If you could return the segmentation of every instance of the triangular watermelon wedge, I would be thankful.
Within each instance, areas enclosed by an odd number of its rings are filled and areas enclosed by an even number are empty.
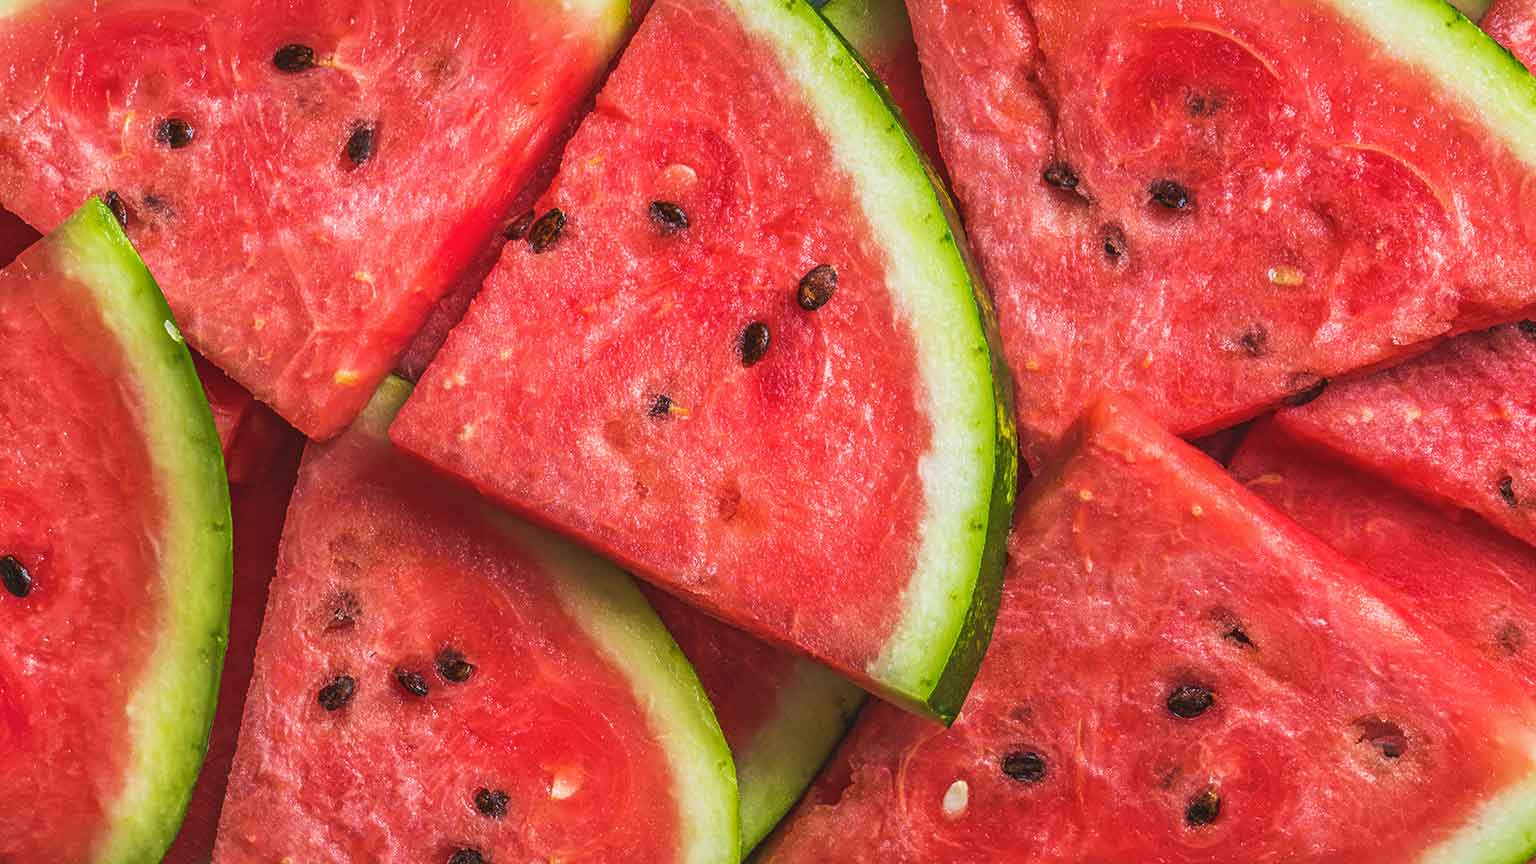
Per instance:
[[[1010,410],[988,337],[991,313],[963,258],[962,242],[916,146],[860,63],[809,5],[745,0],[659,0],[643,23],[570,145],[526,241],[510,246],[462,323],[455,329],[391,431],[395,441],[520,513],[575,536],[645,578],[764,640],[799,649],[916,711],[949,719],[958,708],[985,647],[1017,471]]]
[[[1511,864],[1536,851],[1536,714],[1527,685],[1403,611],[1402,596],[1265,505],[1211,461],[1121,401],[1091,409],[1054,463],[1026,489],[1010,544],[1010,568],[994,640],[965,711],[947,732],[876,703],[861,715],[830,777],[785,825],[763,858],[772,864],[881,861],[1135,862],[1305,861],[1314,864]]]
[[[391,862],[642,861],[714,864],[739,856],[737,792],[729,751],[692,669],[633,583],[617,569],[538,529],[514,522],[445,479],[404,458],[391,447],[384,432],[411,388],[392,376],[348,431],[329,443],[308,445],[287,518],[215,848],[216,864],[268,862]]]
[[[1304,407],[1277,412],[1276,421],[1287,433],[1425,497],[1471,510],[1511,534],[1536,546],[1536,324],[1524,322],[1458,338],[1423,356],[1364,379],[1340,383]]]
[[[1507,666],[1520,675],[1528,688],[1536,688],[1536,550],[1496,529],[1472,513],[1425,503],[1399,488],[1290,437],[1273,422],[1261,421],[1246,437],[1231,462],[1230,471],[1253,490],[1341,552],[1396,586],[1421,614],[1499,665]]]
[[[34,226],[54,226],[86,195],[106,196],[162,285],[189,339],[202,354],[312,438],[332,436],[361,408],[441,296],[484,246],[512,199],[603,72],[627,29],[625,0],[590,0],[392,4],[368,0],[302,4],[249,0],[208,7],[168,7],[154,0],[35,2],[9,3],[0,25],[0,199]]]
[[[93,200],[0,272],[0,538],[0,799],[0,862],[157,862],[175,834],[203,757],[217,692],[230,596],[230,509],[217,436],[186,347],[155,284],[106,207]]]
[[[1100,0],[912,0],[909,7],[946,160],[978,259],[997,302],[1006,354],[1016,379],[1023,453],[1038,466],[1078,412],[1102,390],[1133,394],[1175,433],[1200,434],[1234,424],[1284,399],[1305,400],[1333,377],[1397,361],[1454,334],[1527,317],[1536,300],[1536,81],[1459,13],[1439,0],[1157,0],[1133,4]]]

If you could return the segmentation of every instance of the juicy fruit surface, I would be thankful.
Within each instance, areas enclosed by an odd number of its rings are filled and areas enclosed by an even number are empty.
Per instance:
[[[1529,68],[1536,59],[1536,0],[1497,0],[1489,8],[1480,25],[1485,32],[1507,49],[1518,59]]]
[[[162,285],[185,333],[205,356],[307,433],[320,438],[335,433],[360,409],[429,311],[481,247],[551,138],[595,82],[622,30],[622,4],[416,2],[397,7],[376,3],[294,4],[254,0],[213,5],[145,0],[119,3],[55,2],[36,4],[0,20],[0,46],[9,60],[0,75],[0,198],[33,225],[53,226],[87,195],[108,195]],[[311,64],[302,53],[279,56],[289,44],[312,50]]]
[[[446,861],[457,849],[475,849],[488,860],[678,860],[679,829],[670,768],[634,690],[565,610],[542,560],[492,516],[442,479],[394,455],[373,408],[337,441],[308,449],[285,527],[278,575],[273,584],[215,856],[216,861]],[[351,699],[326,710],[318,694],[341,675],[354,681]],[[480,789],[506,794],[504,815],[486,815],[476,803]],[[429,693],[414,696],[397,679],[397,669],[420,676]]]
[[[1417,629],[1372,591],[1373,579],[1271,511],[1211,462],[1119,402],[1095,408],[1063,458],[1026,491],[1010,545],[1010,569],[993,643],[960,719],[947,731],[872,703],[850,734],[828,782],[801,806],[766,857],[771,861],[1227,861],[1406,862],[1458,829],[1492,793],[1532,772],[1528,731],[1517,730],[1505,706],[1526,706],[1518,687],[1431,631]]]
[[[1384,481],[1298,443],[1270,423],[1261,423],[1249,434],[1231,464],[1231,471],[1252,489],[1330,545],[1394,585],[1422,616],[1470,645],[1496,665],[1506,665],[1519,674],[1528,687],[1536,685],[1536,574],[1536,550],[1500,531],[1469,512],[1430,505]]]
[[[1506,137],[1481,125],[1482,104],[1449,91],[1358,29],[1329,3],[1276,4],[1253,0],[1142,3],[978,0],[913,0],[913,24],[949,170],[981,265],[997,300],[1005,351],[1016,378],[1023,453],[1037,466],[1080,409],[1101,389],[1136,394],[1175,432],[1199,433],[1229,425],[1285,397],[1305,397],[1323,378],[1393,360],[1446,335],[1517,318],[1536,301],[1536,257],[1531,256],[1533,171]],[[1532,99],[1530,81],[1449,8],[1403,0],[1374,13],[1448,34],[1435,51],[1457,57],[1463,81],[1496,82],[1510,103]]]
[[[649,579],[765,639],[799,648],[864,681],[902,622],[904,593],[913,581],[926,505],[921,468],[934,439],[911,326],[896,308],[892,276],[853,186],[803,93],[768,40],[749,32],[726,5],[708,0],[662,0],[651,11],[565,153],[562,170],[536,211],[559,209],[566,221],[552,242],[511,245],[391,431],[397,442],[522,512],[571,533]],[[797,283],[820,264],[836,269],[837,288],[829,301],[809,312],[797,300]],[[654,201],[675,204],[686,217],[686,229],[652,214]],[[957,349],[956,364],[986,363],[984,342]],[[935,624],[932,655],[960,643]],[[971,600],[971,586],[944,586],[958,604]],[[948,238],[945,225],[924,226]]]
[[[218,704],[204,762],[180,829],[162,864],[207,864],[214,848],[216,830],[236,745],[256,647],[267,600],[268,585],[275,572],[280,535],[297,472],[300,447],[299,435],[290,431],[260,475],[250,485],[232,489],[231,497],[234,555],[234,579],[227,647],[220,684]]]
[[[1425,496],[1472,510],[1509,533],[1536,545],[1536,325],[1525,322],[1458,338],[1425,355],[1366,378],[1336,384],[1310,405],[1277,413],[1276,422],[1293,436],[1330,450],[1346,460]]]

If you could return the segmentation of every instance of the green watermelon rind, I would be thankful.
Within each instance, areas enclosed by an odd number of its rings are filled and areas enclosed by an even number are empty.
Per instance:
[[[166,614],[142,679],[136,684],[126,710],[133,742],[125,785],[110,808],[108,826],[93,859],[104,864],[158,861],[177,833],[203,759],[214,714],[224,654],[232,586],[232,536],[229,495],[219,439],[194,366],[165,299],[110,211],[93,198],[54,233],[55,264],[62,273],[88,289],[107,327],[115,335],[144,406],[148,451],[169,507],[160,549]]]
[[[1008,376],[1000,359],[995,321],[985,289],[969,261],[954,212],[917,145],[899,119],[882,86],[829,24],[804,0],[724,0],[745,30],[769,46],[831,143],[834,159],[851,181],[876,240],[888,257],[888,275],[898,312],[911,324],[934,440],[919,467],[927,509],[921,521],[916,562],[894,633],[865,671],[878,695],[914,712],[952,723],[980,666],[1000,598],[1004,546],[1017,480],[1016,449]]]
[[[740,852],[739,800],[735,764],[712,707],[694,670],[662,622],[630,577],[608,562],[544,530],[525,524],[487,506],[483,513],[522,544],[554,580],[554,590],[566,614],[581,627],[594,646],[630,682],[637,702],[646,714],[651,730],[666,752],[679,811],[679,863],[710,864],[738,859]],[[386,442],[388,427],[412,390],[411,384],[396,376],[385,378],[356,424]]]
[[[736,769],[741,793],[742,853],[748,853],[764,840],[801,797],[845,733],[864,701],[864,692],[826,668],[805,659],[797,662],[791,677],[778,692],[771,718],[751,741],[735,753]]]

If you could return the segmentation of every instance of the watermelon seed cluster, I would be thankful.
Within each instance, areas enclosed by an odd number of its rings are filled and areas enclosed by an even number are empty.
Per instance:
[[[18,598],[25,598],[30,594],[33,582],[30,572],[17,558],[11,555],[0,556],[0,579],[9,593]]]

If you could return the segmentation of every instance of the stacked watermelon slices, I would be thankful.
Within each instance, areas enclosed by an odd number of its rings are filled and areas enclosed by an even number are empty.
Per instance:
[[[1405,862],[1521,863],[1536,848],[1536,78],[1443,0],[825,0],[689,0],[407,4],[23,0],[0,15],[0,705],[0,862],[702,862]],[[1536,26],[1523,0],[1498,0],[1484,26],[1520,57]]]

